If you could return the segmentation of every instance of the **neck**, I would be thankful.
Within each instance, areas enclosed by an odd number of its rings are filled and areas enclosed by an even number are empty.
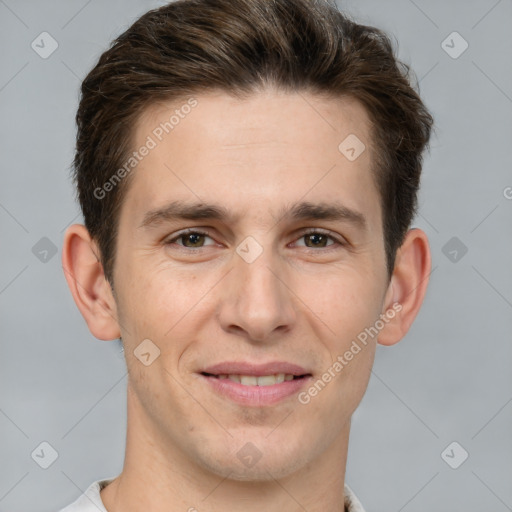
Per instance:
[[[128,422],[125,459],[122,473],[110,484],[101,491],[101,498],[108,512],[133,512],[143,510],[154,512],[211,512],[219,510],[229,510],[233,512],[293,512],[306,510],[310,512],[330,511],[343,512],[344,482],[350,422],[344,427],[334,443],[327,447],[316,459],[308,461],[289,474],[276,477],[269,470],[266,478],[255,481],[242,481],[212,472],[184,452],[178,443],[174,443],[156,431],[144,415],[137,400],[129,388],[128,393]]]

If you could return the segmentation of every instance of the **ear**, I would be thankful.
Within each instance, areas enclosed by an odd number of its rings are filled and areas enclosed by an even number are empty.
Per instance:
[[[62,258],[62,264],[66,280],[73,296],[74,300],[86,322],[93,336],[101,340],[112,340],[120,337],[120,331],[117,319],[117,310],[110,283],[106,280],[100,260],[97,244],[92,240],[86,227],[79,224],[74,224],[67,229],[64,238]]]
[[[395,344],[403,338],[412,324],[422,304],[426,291],[431,270],[431,256],[427,236],[421,229],[415,228],[408,232],[402,245],[397,252],[393,273],[385,296],[383,314],[388,320],[378,336],[378,343],[389,346]]]

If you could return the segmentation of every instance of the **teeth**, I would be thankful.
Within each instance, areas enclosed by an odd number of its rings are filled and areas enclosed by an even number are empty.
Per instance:
[[[240,383],[243,385],[250,386],[254,386],[258,385],[258,382],[259,378],[255,376],[242,376],[241,374],[240,379]]]
[[[240,384],[248,386],[267,386],[277,384],[282,382],[287,381],[293,380],[294,376],[290,374],[279,373],[281,374],[261,376],[235,375],[227,375],[223,374],[216,377],[222,379],[229,379]]]
[[[277,383],[277,379],[275,375],[272,375],[268,376],[261,376],[257,378],[257,385],[260,386],[264,386],[273,385]]]

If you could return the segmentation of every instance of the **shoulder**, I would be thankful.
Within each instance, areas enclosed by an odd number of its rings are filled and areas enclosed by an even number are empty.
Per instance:
[[[98,480],[92,483],[82,495],[77,498],[74,502],[59,511],[60,512],[107,512],[100,497],[100,490],[114,480],[114,477],[100,480]]]
[[[349,486],[346,483],[344,487],[344,491],[345,499],[344,497],[345,505],[345,510],[349,512],[365,512],[365,511],[361,503]]]

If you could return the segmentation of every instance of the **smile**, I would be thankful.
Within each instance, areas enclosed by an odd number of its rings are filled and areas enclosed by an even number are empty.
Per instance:
[[[311,375],[295,375],[283,373],[257,376],[251,375],[229,374],[223,374],[215,375],[204,372],[200,374],[214,393],[242,405],[257,407],[274,405],[283,400],[297,394],[311,379]]]
[[[205,374],[205,375],[214,377],[220,379],[228,379],[246,386],[268,386],[281,383],[285,381],[290,381],[296,378],[301,378],[301,376],[297,376],[290,374],[278,373],[280,374],[257,376],[251,375],[225,374],[215,375]]]

